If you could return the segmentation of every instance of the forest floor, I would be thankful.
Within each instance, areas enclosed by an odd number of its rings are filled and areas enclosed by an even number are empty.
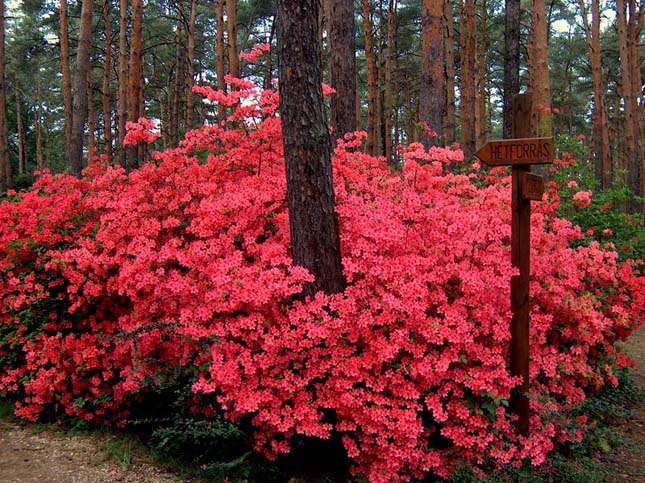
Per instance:
[[[197,479],[183,476],[153,460],[133,438],[110,432],[83,432],[59,429],[55,426],[26,423],[9,416],[0,416],[0,483],[110,483],[115,482],[138,483],[199,483]],[[645,398],[641,397],[633,405],[630,417],[614,420],[611,424],[621,444],[605,452],[599,452],[598,459],[606,469],[606,483],[645,483]],[[625,351],[636,361],[636,367],[632,372],[633,382],[645,392],[645,327],[643,327],[625,343]]]

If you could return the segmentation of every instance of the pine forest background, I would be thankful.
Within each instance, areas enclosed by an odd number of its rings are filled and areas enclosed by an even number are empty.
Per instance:
[[[358,128],[369,132],[365,149],[397,165],[396,145],[414,142],[449,144],[458,141],[468,158],[487,140],[510,136],[510,116],[504,112],[504,92],[531,91],[541,114],[539,135],[554,135],[560,144],[583,135],[589,150],[589,162],[599,189],[624,184],[634,196],[626,209],[642,212],[643,205],[636,195],[645,196],[645,177],[643,173],[643,94],[641,48],[645,1],[629,0],[506,0],[363,0],[354,2],[357,75],[356,104]],[[252,64],[239,56],[257,44],[275,44],[275,2],[268,0],[108,0],[56,1],[42,0],[13,0],[0,5],[4,14],[0,36],[0,97],[7,109],[0,109],[0,137],[6,129],[7,141],[0,140],[0,189],[28,187],[39,168],[79,173],[90,152],[107,155],[109,160],[133,169],[145,158],[140,150],[120,148],[127,121],[143,116],[155,120],[162,134],[154,149],[175,147],[187,129],[224,119],[227,110],[204,103],[192,90],[194,84],[225,88],[224,76],[243,77],[269,89],[277,76],[275,52]],[[332,10],[332,0],[321,0],[319,21],[325,82],[335,85],[329,71],[334,55],[346,55],[328,44],[329,25],[342,11]],[[513,53],[515,43],[504,40],[514,28],[519,28],[519,52]],[[513,59],[519,62],[519,79],[509,78]],[[83,133],[80,145],[73,138],[74,129]],[[85,153],[76,164],[74,152]]]

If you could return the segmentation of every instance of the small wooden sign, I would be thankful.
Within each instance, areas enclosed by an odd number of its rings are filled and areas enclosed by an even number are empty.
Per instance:
[[[475,153],[476,157],[486,164],[490,166],[525,165],[553,163],[553,137],[537,138],[509,139],[502,140],[489,141]]]
[[[523,199],[541,201],[544,191],[544,181],[542,176],[537,175],[526,172],[524,172],[521,178],[521,195]]]

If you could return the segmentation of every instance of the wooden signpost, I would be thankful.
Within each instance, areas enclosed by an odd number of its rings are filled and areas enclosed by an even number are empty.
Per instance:
[[[532,98],[529,94],[520,94],[513,99],[513,131],[514,139],[487,142],[475,155],[483,162],[491,166],[512,166],[512,230],[511,257],[512,265],[519,269],[519,274],[511,278],[511,306],[512,312],[510,358],[510,370],[512,375],[522,377],[522,384],[511,396],[510,407],[513,414],[517,415],[516,430],[518,434],[526,435],[529,431],[529,295],[530,269],[530,200],[541,200],[544,189],[544,183],[542,177],[530,173],[530,166],[534,164],[547,164],[553,162],[553,138],[531,138]]]

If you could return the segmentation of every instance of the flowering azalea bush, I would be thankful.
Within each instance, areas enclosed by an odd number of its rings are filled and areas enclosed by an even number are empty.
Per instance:
[[[426,152],[419,143],[400,149],[404,170],[392,174],[385,163],[362,152],[363,133],[348,134],[337,143],[333,163],[347,289],[342,293],[303,301],[297,295],[311,275],[291,262],[285,174],[276,92],[259,90],[246,81],[235,81],[238,88],[227,94],[203,87],[195,89],[211,99],[236,108],[229,118],[231,126],[208,125],[190,132],[177,148],[153,154],[154,161],[127,175],[119,167],[93,165],[82,180],[43,173],[31,192],[16,194],[0,205],[0,389],[19,398],[18,414],[33,420],[59,410],[80,418],[121,424],[146,395],[146,388],[188,376],[192,385],[191,410],[209,416],[222,412],[231,420],[250,419],[257,450],[272,458],[289,451],[294,436],[325,438],[339,434],[355,471],[373,482],[403,481],[433,472],[444,477],[464,462],[481,466],[529,461],[539,465],[557,442],[580,439],[586,423],[583,417],[570,418],[568,412],[605,383],[615,381],[612,364],[629,362],[613,345],[636,328],[645,308],[645,283],[638,260],[619,263],[615,252],[597,244],[575,248],[572,244],[584,236],[578,227],[554,215],[559,203],[553,196],[537,206],[532,220],[531,327],[531,435],[515,436],[507,405],[518,380],[510,375],[508,365],[510,310],[510,180],[503,172],[454,174],[447,167],[464,159],[459,149],[434,148]],[[151,125],[140,121],[136,140],[146,142]]]

